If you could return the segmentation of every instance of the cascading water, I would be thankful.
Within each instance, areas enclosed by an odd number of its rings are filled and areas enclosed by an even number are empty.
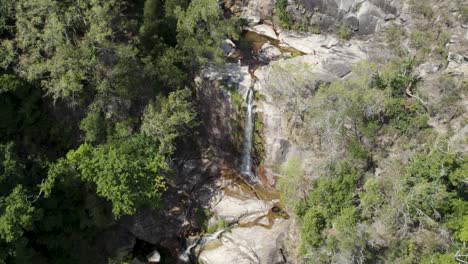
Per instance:
[[[252,87],[248,92],[246,100],[247,104],[246,111],[245,123],[244,132],[244,137],[243,150],[241,158],[241,166],[240,170],[242,174],[247,175],[253,180],[256,181],[256,178],[252,170],[251,161],[251,156],[253,140],[254,128],[254,120],[255,116],[253,111],[254,93]]]
[[[199,245],[203,247],[204,247],[204,245],[213,240],[218,239],[221,235],[223,233],[230,228],[224,228],[226,229],[221,229],[212,234],[204,235],[194,240],[187,248],[179,257],[180,260],[185,263],[189,263],[190,261],[190,257],[192,254],[192,249]]]

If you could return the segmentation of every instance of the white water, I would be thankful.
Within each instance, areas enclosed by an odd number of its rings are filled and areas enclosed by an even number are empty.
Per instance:
[[[247,175],[253,180],[256,181],[256,178],[252,170],[251,163],[251,155],[253,142],[254,124],[254,114],[253,109],[254,93],[252,89],[249,89],[248,94],[246,100],[247,104],[245,121],[244,134],[244,139],[243,150],[241,158],[241,167],[240,169],[242,174]]]
[[[202,247],[207,243],[211,241],[219,238],[221,234],[227,230],[228,229],[221,229],[212,234],[202,236],[194,240],[187,248],[179,257],[179,259],[186,263],[189,263],[190,261],[191,250],[198,245],[201,245]]]

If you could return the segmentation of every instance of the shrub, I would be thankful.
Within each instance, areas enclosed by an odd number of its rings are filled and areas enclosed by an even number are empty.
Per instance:
[[[257,114],[255,117],[255,121],[254,130],[255,128],[254,135],[254,150],[256,162],[257,160],[259,164],[263,162],[264,161],[265,153],[265,141],[263,135],[263,131],[264,125],[260,119],[261,119]]]
[[[311,208],[313,209],[308,210],[303,219],[303,223],[301,233],[302,242],[315,247],[319,246],[323,238],[321,234],[322,230],[326,227],[326,220],[320,211],[315,208]]]
[[[346,23],[342,23],[337,27],[337,31],[336,33],[339,38],[345,40],[349,40],[351,36],[351,32],[348,25]]]
[[[434,16],[434,12],[431,7],[427,1],[415,0],[411,0],[409,3],[412,11],[417,13],[425,17],[426,18],[431,18]]]
[[[427,122],[429,119],[429,115],[425,113],[423,108],[421,106],[417,101],[411,99],[399,98],[387,98],[386,112],[386,116],[390,119],[389,125],[395,128],[403,134],[408,136],[412,136],[416,134],[420,129],[427,127]]]
[[[434,37],[433,33],[429,32],[426,32],[416,31],[411,33],[410,38],[410,47],[411,47],[424,54],[426,54],[430,53],[431,49],[431,45],[434,41]]]
[[[279,20],[281,26],[287,29],[291,28],[293,24],[293,19],[291,15],[287,10],[288,2],[288,0],[277,0],[275,4],[275,13]]]
[[[205,209],[200,207],[195,209],[195,219],[198,225],[204,230],[209,230],[209,226],[208,222],[211,217],[214,214],[209,209]]]
[[[81,121],[80,125],[80,129],[85,132],[85,140],[86,142],[95,143],[99,143],[103,140],[105,139],[106,131],[106,126],[103,118],[100,113],[94,111],[90,111],[85,118]]]
[[[463,5],[461,8],[461,19],[463,23],[468,23],[468,5]]]
[[[405,37],[406,33],[406,32],[405,28],[400,25],[395,24],[391,24],[393,25],[391,26],[385,30],[385,39],[388,44],[399,44],[401,40]]]
[[[216,224],[209,225],[207,229],[207,233],[213,233],[217,231],[218,230],[223,229],[228,227],[228,222],[226,220],[222,219],[221,219],[215,223]]]

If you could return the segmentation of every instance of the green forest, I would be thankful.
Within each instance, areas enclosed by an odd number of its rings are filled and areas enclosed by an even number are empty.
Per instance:
[[[208,0],[0,0],[0,263],[130,263],[131,255],[119,256],[104,249],[106,237],[111,236],[122,217],[134,215],[142,208],[161,209],[165,193],[179,190],[175,180],[174,160],[185,155],[199,154],[203,110],[196,95],[195,79],[206,66],[223,67],[229,60],[221,47],[228,39],[245,46],[242,34],[246,21],[228,10],[222,1]],[[455,255],[468,252],[468,156],[460,148],[453,152],[449,138],[458,133],[457,127],[440,134],[428,121],[439,113],[453,112],[453,119],[460,118],[459,130],[467,125],[466,106],[468,83],[466,76],[440,74],[431,82],[441,91],[440,99],[431,101],[417,92],[426,84],[415,70],[426,62],[447,66],[449,35],[445,31],[454,23],[467,23],[468,5],[461,6],[461,15],[454,18],[419,1],[409,1],[410,10],[423,22],[411,32],[396,24],[384,30],[379,40],[392,52],[391,60],[364,60],[354,65],[352,77],[329,82],[318,82],[310,98],[303,96],[310,89],[307,75],[292,78],[291,87],[279,81],[266,87],[273,91],[273,101],[286,102],[282,112],[291,123],[291,132],[297,145],[318,146],[324,154],[312,177],[307,176],[300,156],[289,157],[283,164],[275,164],[280,176],[276,186],[281,196],[281,202],[297,223],[297,240],[291,254],[295,260],[287,263],[463,263]],[[282,30],[307,30],[290,11],[288,1],[278,0],[272,7],[274,15],[270,18]],[[263,163],[265,154],[262,119],[255,120],[255,159]],[[232,225],[221,218],[214,228],[206,223],[213,214],[196,208],[202,234]],[[331,33],[343,44],[353,38],[352,31],[346,23],[339,23]],[[298,64],[283,67],[271,65],[278,76],[302,67]],[[233,100],[240,110],[244,99],[230,87]],[[323,34],[314,23],[308,33]],[[255,101],[265,100],[257,92]],[[468,141],[465,131],[463,145]]]
[[[197,110],[192,98],[191,84],[194,74],[208,61],[221,62],[218,44],[227,36],[235,37],[238,31],[234,20],[224,19],[222,10],[215,1],[155,0],[136,1],[114,0],[107,1],[93,0],[78,1],[46,0],[1,0],[0,5],[0,121],[0,263],[94,263],[100,250],[93,245],[102,233],[110,230],[120,216],[133,214],[142,205],[157,207],[171,177],[170,159],[180,143],[189,141],[198,125]]]

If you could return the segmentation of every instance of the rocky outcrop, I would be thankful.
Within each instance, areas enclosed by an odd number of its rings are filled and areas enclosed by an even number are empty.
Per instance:
[[[240,16],[244,18],[249,24],[253,25],[257,24],[261,21],[270,18],[273,11],[274,1],[272,0],[249,0],[245,1],[238,1],[236,9],[240,9]]]
[[[234,264],[242,264],[240,263],[251,264],[278,263],[293,263],[282,254],[284,247],[284,241],[292,222],[278,218],[270,229],[259,226],[255,226],[247,228],[236,228],[224,234],[220,240],[221,245],[212,249],[203,251],[200,255],[200,262],[207,264],[215,264],[219,263]]]
[[[367,35],[372,34],[381,30],[383,25],[386,21],[394,19],[399,15],[400,5],[400,0],[394,0],[391,1],[381,0],[296,0],[289,8],[295,20],[299,24],[304,24],[313,27],[318,27],[323,32],[330,32],[335,31],[337,25],[344,24],[353,32],[358,35]]]
[[[295,25],[301,25],[302,29],[310,29],[315,31],[318,29],[323,33],[330,32],[334,32],[339,25],[344,24],[348,27],[351,32],[357,35],[369,35],[381,30],[386,21],[393,20],[400,15],[401,4],[399,0],[294,0],[289,2],[288,10],[291,14]],[[262,0],[258,1],[250,0],[246,2],[237,2],[237,9],[243,10],[239,13],[251,25],[255,25],[265,20],[269,20],[273,17],[275,0]]]
[[[260,187],[250,186],[243,182],[235,179],[227,178],[221,178],[217,184],[222,190],[213,197],[210,207],[214,214],[209,224],[215,224],[221,220],[227,222],[230,227],[219,236],[217,240],[212,241],[205,245],[199,256],[199,260],[203,263],[208,264],[216,264],[221,262],[228,264],[249,263],[292,263],[292,260],[287,258],[285,254],[286,250],[285,244],[287,240],[291,238],[290,230],[295,222],[276,204],[279,202],[277,194],[268,193],[274,191]]]
[[[239,222],[243,222],[243,224],[247,224],[249,222],[244,219],[249,219],[253,215],[255,219],[260,216],[266,216],[273,206],[273,204],[271,201],[267,201],[256,199],[242,199],[236,198],[228,195],[224,195],[220,199],[212,209],[214,213],[217,218],[222,219],[230,223]]]

